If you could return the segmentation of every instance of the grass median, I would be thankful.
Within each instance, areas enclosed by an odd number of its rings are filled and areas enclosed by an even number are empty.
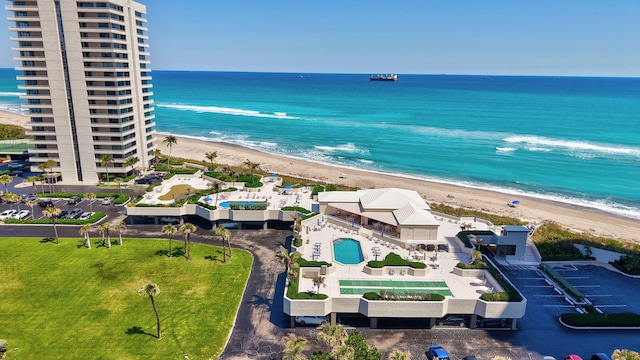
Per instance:
[[[222,264],[222,248],[197,244],[191,246],[192,261],[187,261],[180,255],[183,242],[174,240],[174,259],[167,259],[168,240],[124,239],[124,246],[114,245],[111,249],[99,246],[97,237],[92,239],[92,249],[84,248],[82,238],[62,238],[60,244],[33,238],[0,238],[0,252],[2,259],[0,270],[0,326],[3,338],[9,341],[8,356],[26,359],[61,358],[70,359],[124,359],[129,358],[160,359],[177,358],[204,359],[215,358],[221,353],[232,328],[238,306],[251,268],[252,256],[243,250],[234,250],[233,257]],[[149,298],[138,295],[138,290],[149,281],[156,283],[161,291],[155,298],[162,326],[162,340],[156,338],[156,319]],[[118,239],[112,237],[112,242],[116,245]]]

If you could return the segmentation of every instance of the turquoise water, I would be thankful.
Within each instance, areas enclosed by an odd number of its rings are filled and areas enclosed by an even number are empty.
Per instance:
[[[209,141],[236,144],[269,153],[339,166],[500,191],[518,196],[524,195],[581,205],[640,219],[640,78],[525,77],[503,76],[400,75],[396,83],[369,81],[369,74],[310,74],[153,71],[153,77],[157,127],[160,132],[178,134]],[[19,111],[18,85],[13,70],[0,70],[0,109]]]
[[[360,242],[356,240],[348,238],[336,239],[338,240],[333,241],[334,255],[335,261],[339,262],[343,264],[358,264],[364,261],[364,258],[360,244]]]
[[[265,202],[245,201],[223,201],[218,204],[218,207],[223,208],[229,208],[233,205],[237,205],[243,207],[246,205],[253,205],[262,204]]]

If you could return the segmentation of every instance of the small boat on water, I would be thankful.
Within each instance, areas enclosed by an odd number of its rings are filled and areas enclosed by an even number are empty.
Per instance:
[[[397,81],[398,77],[397,74],[391,74],[385,75],[377,74],[379,75],[374,75],[370,76],[370,80],[373,81]]]

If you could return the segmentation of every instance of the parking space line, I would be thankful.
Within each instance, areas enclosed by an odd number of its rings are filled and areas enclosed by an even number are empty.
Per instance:
[[[600,285],[573,285],[574,287],[579,288],[593,288],[600,287]]]
[[[551,297],[564,298],[564,295],[548,294],[535,294],[532,296],[543,297]]]
[[[544,305],[545,307],[549,307],[566,308],[575,308],[575,306],[573,305]]]
[[[544,280],[544,278],[538,277],[516,277],[516,279],[521,280]]]
[[[615,307],[627,307],[627,305],[626,304],[623,304],[619,305],[597,305],[598,308],[602,308]]]
[[[553,286],[547,285],[526,285],[523,287],[532,288],[553,288]]]
[[[585,297],[611,297],[614,295],[610,294],[585,294]]]
[[[589,277],[564,277],[564,279],[568,280],[581,279],[589,279]]]

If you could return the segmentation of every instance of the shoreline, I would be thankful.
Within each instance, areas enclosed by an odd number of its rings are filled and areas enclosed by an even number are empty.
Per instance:
[[[514,217],[530,222],[540,223],[547,221],[553,221],[571,230],[633,242],[640,242],[634,235],[640,232],[640,220],[630,218],[608,213],[598,209],[562,202],[469,187],[448,183],[397,175],[322,164],[284,156],[270,154],[232,144],[205,140],[174,134],[179,140],[172,148],[172,156],[205,161],[205,152],[215,151],[219,154],[214,163],[241,166],[246,159],[259,164],[262,170],[280,174],[361,188],[381,188],[392,187],[403,188],[417,191],[426,201],[473,209],[489,213]],[[28,120],[28,116],[0,111],[0,123],[8,123],[24,127]],[[163,135],[157,134],[158,148],[167,155],[169,148],[162,144]],[[522,203],[514,208],[506,206],[514,199],[515,195]],[[339,178],[344,173],[347,178]]]

